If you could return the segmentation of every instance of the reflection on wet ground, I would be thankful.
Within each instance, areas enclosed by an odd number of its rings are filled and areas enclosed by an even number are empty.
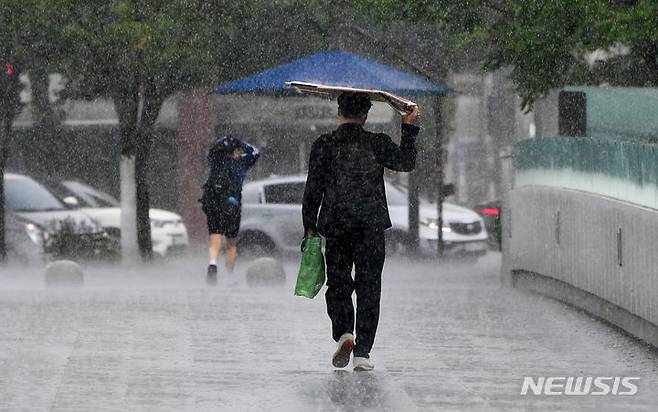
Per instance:
[[[249,263],[243,261],[234,275],[221,274],[217,288],[205,286],[205,259],[163,262],[141,269],[85,267],[84,287],[48,289],[40,271],[2,269],[0,278],[0,410],[200,410],[371,411],[442,410],[655,410],[658,358],[656,351],[596,320],[558,302],[518,290],[501,287],[498,281],[499,257],[492,253],[476,265],[456,265],[433,262],[388,261],[384,272],[381,322],[372,355],[376,370],[372,372],[333,371],[329,361],[334,348],[322,295],[313,300],[292,297],[297,262],[286,262],[286,285],[251,288],[243,278]],[[629,376],[641,376],[640,393],[633,397],[522,397],[519,390],[524,376]]]
[[[352,411],[397,411],[415,409],[408,396],[392,382],[390,376],[381,370],[368,372],[358,372],[342,370],[334,370],[327,382],[327,392],[330,400],[337,410]]]

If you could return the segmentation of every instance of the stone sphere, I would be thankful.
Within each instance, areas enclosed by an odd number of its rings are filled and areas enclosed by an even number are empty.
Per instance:
[[[45,269],[45,281],[47,286],[52,286],[56,287],[61,286],[81,286],[84,282],[84,278],[82,268],[76,262],[68,260],[58,260],[48,264]]]
[[[269,257],[263,257],[255,260],[251,263],[247,270],[246,276],[246,280],[249,285],[281,285],[285,284],[286,278],[285,270],[282,263],[277,259]]]

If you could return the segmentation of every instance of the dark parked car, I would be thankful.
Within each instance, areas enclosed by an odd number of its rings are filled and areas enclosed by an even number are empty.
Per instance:
[[[502,233],[501,220],[501,202],[497,200],[493,201],[476,206],[474,209],[483,218],[487,232],[489,235],[489,241],[492,248],[499,251],[501,248]]]

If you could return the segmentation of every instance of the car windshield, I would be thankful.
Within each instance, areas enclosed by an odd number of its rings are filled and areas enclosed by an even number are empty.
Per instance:
[[[267,203],[272,204],[302,204],[303,197],[305,186],[305,182],[291,182],[293,183],[272,184],[265,186],[265,198]]]
[[[62,203],[50,192],[37,182],[29,178],[9,178],[4,180],[5,188],[5,195],[6,207],[11,210],[18,211],[41,211],[64,210],[66,209]]]
[[[65,181],[60,184],[63,187],[79,200],[80,206],[85,207],[100,208],[119,207],[119,203],[117,199],[106,193],[100,191],[83,183],[72,181]]]

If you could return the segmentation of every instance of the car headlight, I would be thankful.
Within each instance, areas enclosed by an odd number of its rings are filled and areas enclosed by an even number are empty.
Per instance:
[[[438,223],[437,219],[429,218],[425,218],[420,221],[421,224],[429,228],[429,229],[436,230],[438,229]],[[442,232],[444,233],[448,233],[452,232],[452,230],[449,226],[444,223],[442,227]]]
[[[42,245],[44,241],[47,237],[45,232],[40,228],[36,225],[32,223],[25,224],[25,230],[28,236],[32,242],[38,245]]]

